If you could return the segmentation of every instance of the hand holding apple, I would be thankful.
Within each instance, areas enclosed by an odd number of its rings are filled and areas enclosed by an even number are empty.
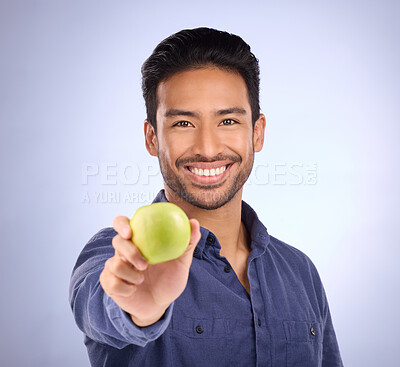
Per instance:
[[[129,218],[120,216],[115,218],[113,224],[114,228],[118,234],[113,238],[112,243],[115,250],[114,256],[107,260],[100,276],[100,282],[103,289],[123,310],[130,314],[133,322],[139,326],[147,326],[159,320],[169,306],[185,289],[193,256],[193,251],[201,237],[199,222],[195,219],[190,219],[190,235],[189,244],[180,256],[174,259],[152,265],[148,262],[136,245],[130,240],[133,236]]]

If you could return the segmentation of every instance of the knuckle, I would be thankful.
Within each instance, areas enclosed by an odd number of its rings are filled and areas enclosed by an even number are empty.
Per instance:
[[[113,263],[113,258],[114,257],[110,258],[107,260],[106,260],[104,268],[106,270],[112,271]]]
[[[112,238],[112,245],[114,248],[115,250],[118,247],[120,239],[120,237],[118,234],[116,235]]]
[[[123,270],[124,266],[123,262],[120,260],[115,260],[117,261],[113,261],[112,266],[113,270],[115,274],[121,274]]]
[[[109,288],[111,293],[115,293],[117,292],[120,285],[120,283],[119,279],[114,276],[110,279],[109,284]]]
[[[104,279],[105,275],[104,270],[103,270],[100,275],[99,278],[100,283],[104,289]]]
[[[105,292],[105,293],[110,294],[111,288],[110,277],[111,276],[104,271],[100,274],[100,276],[99,280],[102,287]]]

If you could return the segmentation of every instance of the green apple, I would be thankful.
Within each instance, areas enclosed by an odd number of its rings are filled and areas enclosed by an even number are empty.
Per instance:
[[[151,265],[174,259],[182,255],[188,246],[191,234],[191,228],[189,220],[184,211],[177,205],[167,202],[160,202],[138,208],[130,221],[130,225],[133,233],[132,237],[132,241]]]

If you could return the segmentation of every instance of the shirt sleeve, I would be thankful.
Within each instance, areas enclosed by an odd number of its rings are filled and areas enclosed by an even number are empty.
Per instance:
[[[88,243],[79,256],[72,273],[69,294],[70,303],[77,325],[87,336],[95,341],[109,345],[116,348],[121,349],[130,344],[134,344],[142,347],[159,337],[167,328],[171,319],[174,304],[172,303],[158,322],[146,327],[139,327],[132,322],[129,315],[116,304],[103,290],[98,279],[106,260],[114,255],[114,250],[111,243],[112,239],[117,233],[111,228],[106,228],[97,233]]]
[[[343,367],[342,361],[336,336],[334,329],[332,320],[329,308],[327,301],[326,300],[325,319],[323,339],[323,346],[322,367]]]
[[[323,338],[322,361],[322,367],[343,367],[343,364],[335,332],[327,298],[323,284],[316,268],[314,264],[310,261],[311,268],[311,272],[313,273],[314,284],[316,292],[318,295],[323,323]]]

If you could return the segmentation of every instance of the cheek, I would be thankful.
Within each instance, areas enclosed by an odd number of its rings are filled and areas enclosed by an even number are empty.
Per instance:
[[[246,157],[249,153],[249,152],[253,153],[253,142],[252,137],[250,137],[246,135],[241,135],[237,136],[232,136],[230,137],[228,145],[229,149],[244,157]]]
[[[176,160],[182,156],[186,150],[187,143],[188,143],[187,139],[182,139],[170,137],[163,140],[162,144],[159,145],[159,151],[161,156],[164,161],[169,163],[169,165],[175,165]]]

